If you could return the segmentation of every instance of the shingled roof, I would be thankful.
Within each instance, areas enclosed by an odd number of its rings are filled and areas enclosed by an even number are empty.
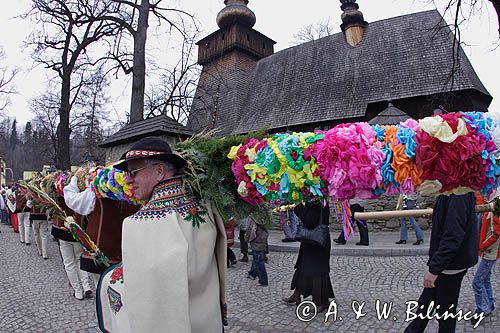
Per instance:
[[[436,9],[382,20],[369,24],[362,42],[355,48],[345,42],[343,34],[339,33],[281,51],[258,61],[249,76],[249,90],[241,108],[234,108],[220,100],[219,114],[226,112],[232,114],[231,123],[222,124],[223,132],[244,133],[266,127],[276,128],[348,118],[364,117],[368,103],[442,93],[450,90],[448,79],[452,62],[451,32]],[[464,53],[460,49],[460,70],[455,76],[455,82],[452,91],[477,90],[491,103],[491,96],[482,84]],[[439,31],[435,30],[440,21],[443,28]]]
[[[184,138],[192,135],[193,133],[190,127],[181,124],[169,117],[163,115],[150,118],[130,124],[128,124],[101,143],[99,146],[105,148],[115,146],[124,143],[136,141],[144,137],[149,136],[168,135],[179,136]]]

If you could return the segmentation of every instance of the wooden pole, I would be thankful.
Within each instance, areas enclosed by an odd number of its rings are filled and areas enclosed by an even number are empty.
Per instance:
[[[431,207],[426,209],[399,210],[389,211],[384,211],[362,212],[357,212],[353,213],[355,218],[361,220],[388,220],[393,218],[414,217],[419,217],[427,215],[432,215],[433,210]],[[476,205],[475,212],[485,212],[494,210],[494,203],[482,205]]]

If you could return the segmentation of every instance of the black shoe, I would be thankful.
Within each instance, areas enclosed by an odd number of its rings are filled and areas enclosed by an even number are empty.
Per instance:
[[[412,244],[414,245],[419,245],[423,243],[424,242],[423,239],[419,239],[421,240],[417,240],[417,241]]]
[[[25,243],[26,245],[30,245],[30,243]]]
[[[91,291],[93,290],[86,290],[84,293],[84,297],[89,298],[91,298],[93,292]]]
[[[400,240],[396,242],[394,243],[396,244],[405,244],[408,242],[405,240]]]
[[[346,244],[346,241],[342,241],[338,239],[334,239],[333,241],[337,244],[344,245]]]
[[[240,259],[238,260],[241,262],[248,262],[249,260],[247,256],[244,256]]]
[[[299,305],[301,301],[300,296],[298,298],[293,295],[287,298],[284,298],[282,299],[284,303],[286,303],[288,305],[292,305],[294,304],[298,306]]]
[[[327,304],[325,305],[321,305],[317,306],[317,313],[321,313],[329,308],[329,305]]]
[[[230,265],[235,265],[237,262],[237,260],[234,260],[230,262]]]
[[[477,328],[476,325],[481,319],[480,313],[476,311],[476,312],[473,314],[477,316],[472,318],[470,321],[470,322],[473,326]],[[482,318],[483,320],[488,316],[492,313],[491,312],[487,314],[483,314]],[[482,324],[482,321],[481,322]]]
[[[358,242],[354,245],[368,246],[370,244],[368,243],[364,243]]]

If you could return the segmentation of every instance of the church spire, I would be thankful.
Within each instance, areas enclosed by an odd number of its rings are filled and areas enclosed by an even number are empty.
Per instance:
[[[220,29],[228,26],[234,23],[238,23],[249,28],[253,27],[256,21],[256,17],[252,10],[247,7],[248,0],[225,0],[224,2],[226,6],[218,13],[216,21]]]
[[[356,2],[356,0],[339,0],[342,4],[340,8],[341,8],[343,12],[341,16],[342,22],[341,28],[347,41],[351,46],[355,46],[359,44],[363,38],[364,33],[368,23],[364,20],[362,12],[358,10],[359,6]]]

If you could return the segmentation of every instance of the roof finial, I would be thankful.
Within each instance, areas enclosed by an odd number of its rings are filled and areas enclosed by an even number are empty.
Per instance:
[[[255,15],[251,9],[247,8],[248,0],[224,0],[226,7],[221,10],[218,14],[216,20],[219,28],[223,28],[233,23],[239,23],[250,28],[254,26],[256,19]]]
[[[359,6],[356,2],[356,0],[339,0],[342,4],[340,8],[341,8],[343,12],[341,16],[342,21],[341,28],[344,33],[346,37],[347,42],[352,46],[356,46],[363,39],[364,31],[368,23],[364,20],[362,12],[358,10]]]

